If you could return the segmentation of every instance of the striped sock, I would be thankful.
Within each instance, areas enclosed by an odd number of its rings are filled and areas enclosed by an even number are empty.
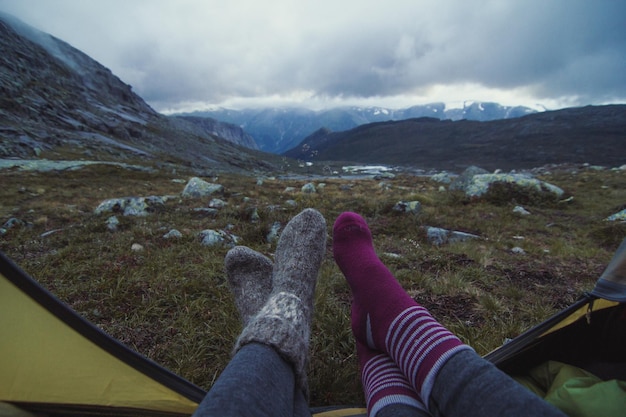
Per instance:
[[[450,357],[459,350],[471,349],[434,319],[427,310],[414,301],[402,288],[393,275],[379,259],[375,253],[371,233],[364,219],[358,214],[347,212],[341,214],[335,222],[333,230],[333,252],[335,260],[345,276],[352,290],[353,295],[352,316],[352,330],[357,341],[370,348],[388,354],[401,370],[424,403],[428,403],[434,380],[439,370]]]
[[[361,378],[369,417],[375,417],[380,410],[389,405],[398,404],[403,404],[426,411],[426,408],[417,394],[401,371],[392,359],[385,353],[373,351],[361,343],[357,341],[357,353],[361,370]]]

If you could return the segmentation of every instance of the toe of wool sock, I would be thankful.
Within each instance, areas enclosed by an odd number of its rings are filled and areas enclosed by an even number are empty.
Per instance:
[[[224,263],[230,289],[235,299],[235,303],[239,312],[244,325],[249,321],[250,317],[257,313],[266,302],[272,289],[272,276],[273,264],[270,259],[258,252],[244,246],[236,246],[227,253]]]
[[[333,253],[335,260],[342,271],[351,288],[354,300],[352,307],[352,326],[355,337],[371,348],[384,351],[385,345],[386,330],[394,318],[405,309],[416,304],[414,300],[403,290],[393,275],[380,260],[375,252],[371,233],[365,220],[356,213],[347,212],[341,214],[335,222],[333,229]]]

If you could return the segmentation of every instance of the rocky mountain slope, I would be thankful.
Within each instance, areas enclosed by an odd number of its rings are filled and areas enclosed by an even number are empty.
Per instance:
[[[213,123],[210,127],[179,118],[167,117],[156,112],[109,70],[65,42],[37,30],[8,15],[0,14],[0,158],[25,158],[44,157],[52,159],[98,159],[122,161],[132,159],[180,163],[200,169],[241,170],[273,169],[279,158],[249,149],[255,144],[239,128]]]
[[[463,120],[459,121],[443,121],[433,118],[420,118],[402,121],[374,123],[343,132],[317,131],[295,148],[285,152],[285,156],[310,161],[322,161],[329,160],[411,166],[415,167],[459,171],[470,165],[478,165],[487,169],[523,169],[539,167],[547,164],[584,163],[613,166],[619,166],[626,163],[626,105],[608,105],[565,109],[557,111],[537,113],[514,119],[483,122]]]
[[[261,149],[268,152],[281,153],[297,145],[309,135],[321,128],[325,128],[335,131],[348,130],[364,124],[394,120],[402,120],[421,117],[456,120],[465,119],[482,121],[514,118],[534,113],[535,110],[521,106],[503,106],[496,103],[469,102],[462,108],[449,109],[442,103],[419,105],[403,109],[392,109],[380,107],[346,107],[317,111],[301,108],[273,108],[234,110],[228,109],[217,109],[209,111],[196,112],[185,114],[200,117],[208,117],[240,126],[253,137]]]

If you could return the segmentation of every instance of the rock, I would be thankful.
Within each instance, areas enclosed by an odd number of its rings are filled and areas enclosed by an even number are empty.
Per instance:
[[[512,253],[514,254],[525,255],[526,253],[524,249],[520,247],[513,247],[511,250]]]
[[[273,243],[277,241],[278,241],[279,235],[280,230],[282,226],[280,222],[274,222],[271,227],[269,232],[266,237],[267,242],[269,243]]]
[[[107,229],[113,232],[117,231],[120,223],[118,218],[115,216],[110,216],[106,221]]]
[[[199,236],[202,245],[207,246],[217,246],[222,245],[230,247],[234,247],[237,243],[239,239],[238,237],[232,234],[226,232],[222,230],[207,229],[200,232],[198,236]]]
[[[182,236],[182,233],[179,231],[175,229],[173,229],[164,235],[163,236],[164,239],[179,238],[183,237]]]
[[[214,208],[207,208],[201,207],[203,208],[194,208],[193,211],[202,215],[204,215],[208,217],[215,217],[218,213],[218,209]]]
[[[10,218],[10,219],[6,221],[0,229],[0,235],[4,235],[5,234],[11,229],[18,227],[22,227],[26,225],[27,223],[17,218]]]
[[[521,206],[517,206],[513,208],[513,213],[522,215],[523,216],[530,215],[531,213]]]
[[[381,190],[386,191],[390,190],[392,188],[390,184],[387,182],[383,182],[385,181],[378,183],[378,186]]]
[[[226,202],[220,199],[215,198],[211,200],[208,205],[209,208],[220,209],[226,206],[227,204]]]
[[[447,243],[461,242],[473,239],[480,239],[480,236],[468,233],[456,231],[452,231],[441,228],[433,227],[426,226],[427,240],[432,244],[438,246]]]
[[[283,192],[284,193],[291,193],[295,192],[296,188],[294,187],[286,187]]]
[[[223,193],[224,187],[220,184],[210,183],[201,179],[197,177],[194,177],[189,180],[184,189],[181,196],[188,198],[198,198],[202,197],[209,196],[216,193]]]
[[[256,223],[260,221],[260,217],[258,211],[257,207],[253,208],[250,214],[250,220],[252,223]]]
[[[316,189],[315,185],[312,183],[308,183],[301,187],[301,192],[307,194],[312,194],[317,192]]]
[[[469,197],[479,197],[487,193],[492,185],[498,183],[513,184],[520,187],[533,191],[550,194],[557,198],[561,197],[565,193],[562,189],[554,185],[534,178],[525,174],[480,174],[473,176],[465,188],[465,194]]]
[[[407,202],[403,201],[398,201],[393,208],[394,212],[395,211],[406,213],[418,214],[421,210],[421,203],[418,201],[411,201]]]
[[[297,207],[297,202],[294,200],[290,199],[285,201],[285,204],[291,207]]]
[[[606,218],[605,221],[626,221],[626,209],[624,209]]]
[[[148,197],[129,197],[105,200],[95,209],[95,214],[101,214],[109,212],[116,213],[121,213],[125,216],[145,216],[154,211],[158,208],[164,205],[167,200],[171,198],[171,196],[150,196]]]
[[[446,184],[450,184],[459,176],[445,172],[441,172],[443,173],[438,173],[431,176],[431,180],[437,182]]]
[[[137,243],[133,243],[131,246],[131,250],[134,251],[139,252],[144,250],[144,247],[142,245]]]
[[[459,176],[452,181],[450,187],[451,190],[458,190],[465,191],[474,176],[484,174],[488,174],[489,172],[482,168],[474,166],[470,166]]]

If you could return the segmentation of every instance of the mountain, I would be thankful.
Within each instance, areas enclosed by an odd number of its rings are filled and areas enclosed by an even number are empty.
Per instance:
[[[455,121],[432,118],[418,118],[401,121],[382,122],[365,125],[343,132],[317,131],[296,147],[284,153],[288,157],[309,161],[351,161],[360,163],[398,165],[444,170],[459,171],[470,165],[477,165],[487,169],[528,169],[550,164],[575,163],[588,163],[600,165],[619,166],[626,163],[626,105],[607,105],[582,107],[543,112],[512,119],[482,122],[466,120]]]
[[[345,107],[316,111],[300,108],[271,108],[238,110],[226,109],[219,109],[181,114],[187,116],[208,117],[240,126],[254,138],[260,149],[274,153],[281,153],[296,146],[310,134],[323,127],[335,131],[348,130],[358,126],[370,123],[424,117],[455,120],[465,119],[482,121],[514,118],[537,112],[527,107],[517,106],[513,107],[500,105],[495,103],[469,102],[459,109],[446,109],[445,103],[436,103],[414,106],[403,109],[392,109],[380,107]]]
[[[109,70],[83,53],[57,38],[37,30],[6,14],[0,14],[0,157],[33,158],[40,155],[52,159],[76,158],[81,159],[127,160],[134,159],[178,163],[204,170],[209,169],[236,170],[273,169],[278,157],[252,150],[254,143],[240,128],[219,123],[198,123],[181,118],[163,116],[156,112]]]

